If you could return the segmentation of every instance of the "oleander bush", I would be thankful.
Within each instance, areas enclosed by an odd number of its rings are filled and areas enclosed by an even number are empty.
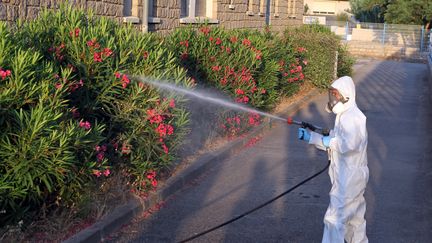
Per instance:
[[[73,209],[90,199],[91,189],[106,187],[108,179],[115,175],[122,177],[130,190],[144,193],[157,187],[160,172],[172,163],[183,140],[191,129],[187,97],[159,90],[144,82],[139,77],[155,80],[161,80],[192,89],[196,85],[214,88],[231,98],[234,103],[268,111],[275,107],[282,97],[289,97],[298,91],[302,83],[309,82],[320,88],[326,88],[333,78],[334,73],[335,51],[339,50],[338,75],[350,74],[353,60],[334,34],[319,26],[306,26],[288,29],[281,35],[269,31],[231,30],[205,25],[178,29],[163,37],[153,33],[144,34],[129,26],[124,26],[106,18],[93,17],[92,13],[63,4],[59,10],[45,10],[35,21],[19,22],[12,28],[0,22],[0,226],[31,218],[42,210],[49,211],[59,207]],[[262,119],[258,114],[221,110],[215,125],[226,136],[233,138],[243,134],[261,123]]]
[[[182,106],[183,99],[163,94],[146,84],[134,81],[131,77],[135,75],[164,79],[189,87],[193,84],[187,77],[185,70],[177,65],[175,56],[161,45],[162,41],[157,35],[139,33],[130,27],[121,26],[105,18],[96,18],[85,12],[65,5],[57,11],[44,11],[36,21],[21,23],[13,30],[8,29],[5,24],[0,24],[0,66],[1,70],[0,87],[0,206],[2,210],[1,224],[17,221],[27,212],[44,206],[48,208],[57,205],[73,205],[85,196],[80,193],[90,184],[103,184],[104,178],[120,172],[130,178],[130,183],[138,189],[148,189],[157,186],[157,173],[169,164],[173,157],[172,151],[178,146],[188,121],[187,112]]]
[[[281,37],[269,31],[231,30],[204,25],[197,28],[188,27],[175,30],[168,38],[168,46],[178,55],[180,65],[187,69],[190,76],[198,83],[216,88],[222,92],[232,97],[232,101],[242,105],[246,105],[263,110],[269,110],[277,104],[281,97],[288,97],[296,92],[305,78],[303,70],[308,62],[304,59],[305,48],[295,47],[290,43],[286,42],[281,45]],[[256,114],[248,114],[231,111],[220,113],[218,128],[222,128],[223,134],[233,137],[243,134],[261,122],[261,117]]]
[[[305,56],[308,62],[307,68],[305,68],[304,74],[308,80],[310,80],[316,87],[323,88],[327,88],[328,86],[334,78],[335,73],[336,51],[338,51],[340,45],[340,41],[338,37],[332,33],[330,31],[327,27],[316,24],[311,25],[305,25],[295,28],[287,28],[284,33],[284,39],[288,42],[292,43],[292,45],[306,49]]]

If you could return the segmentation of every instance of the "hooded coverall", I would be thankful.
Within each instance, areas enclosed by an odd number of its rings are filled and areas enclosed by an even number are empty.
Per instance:
[[[361,243],[368,242],[366,234],[366,222],[364,218],[366,207],[366,203],[363,195],[369,178],[369,171],[367,165],[367,141],[366,118],[357,106],[355,100],[355,87],[353,81],[350,77],[345,76],[334,81],[331,86],[339,91],[339,93],[349,100],[343,104],[343,109],[336,114],[335,125],[330,134],[330,141],[328,146],[331,163],[329,169],[329,174],[332,185],[330,193],[330,202],[324,218],[324,230],[322,243],[344,243],[344,239],[349,243]],[[327,149],[323,144],[322,140],[323,136],[317,133],[311,132],[311,136],[310,143],[321,149]]]

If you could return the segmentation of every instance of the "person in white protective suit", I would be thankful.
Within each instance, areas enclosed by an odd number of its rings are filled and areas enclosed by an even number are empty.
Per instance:
[[[369,171],[367,165],[367,140],[366,117],[357,106],[355,99],[355,86],[353,81],[350,77],[346,76],[338,79],[333,82],[329,90],[329,102],[326,108],[327,112],[332,112],[336,114],[335,125],[329,136],[325,136],[302,128],[299,129],[299,139],[307,141],[319,148],[328,151],[331,162],[329,169],[329,174],[332,185],[330,193],[330,202],[324,218],[324,230],[322,243],[344,243],[344,240],[349,243],[360,243],[369,242],[366,233],[366,222],[364,218],[366,207],[366,203],[363,195],[369,178]]]

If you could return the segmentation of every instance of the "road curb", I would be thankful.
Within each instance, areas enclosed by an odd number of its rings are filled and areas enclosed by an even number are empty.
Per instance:
[[[144,211],[152,208],[162,201],[164,201],[185,187],[187,184],[196,179],[210,169],[216,164],[211,161],[221,161],[227,158],[233,152],[243,147],[253,138],[263,131],[267,127],[272,126],[268,118],[260,126],[256,128],[246,136],[234,140],[218,150],[203,155],[193,162],[190,166],[180,173],[168,179],[164,185],[155,192],[150,194],[146,200],[136,197],[132,199],[124,205],[116,207],[113,211],[91,226],[81,231],[64,241],[66,243],[89,243],[100,242],[110,234],[116,231],[129,222],[137,215]],[[285,108],[281,112],[277,112],[276,115],[285,116],[294,112],[300,109],[302,105],[312,100],[320,94],[319,89],[316,88],[311,90],[298,100]]]

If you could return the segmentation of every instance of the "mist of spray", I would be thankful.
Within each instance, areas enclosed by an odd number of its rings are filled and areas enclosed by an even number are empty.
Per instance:
[[[208,94],[205,94],[196,90],[189,90],[175,85],[170,83],[159,81],[153,80],[146,77],[135,77],[133,78],[142,82],[147,83],[162,89],[174,91],[185,95],[197,98],[201,100],[207,101],[211,103],[230,108],[234,110],[244,111],[247,112],[259,114],[277,120],[286,121],[286,119],[264,112],[251,108],[247,107],[243,105],[228,101],[218,98],[209,96]]]

